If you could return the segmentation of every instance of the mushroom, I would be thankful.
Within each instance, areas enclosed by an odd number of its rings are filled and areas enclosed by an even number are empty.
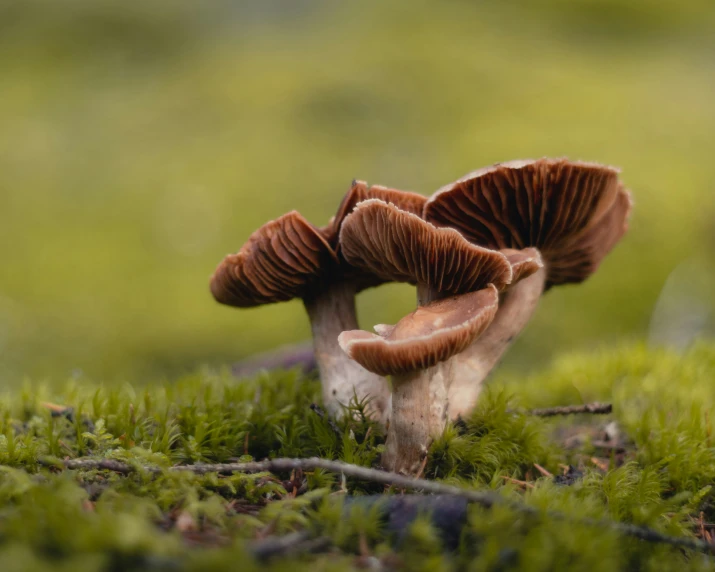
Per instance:
[[[511,267],[505,255],[490,249],[471,244],[457,231],[451,228],[439,228],[402,209],[397,205],[377,199],[370,199],[357,204],[352,213],[345,218],[342,224],[339,237],[341,252],[350,265],[385,281],[409,282],[417,285],[418,304],[423,305],[435,299],[451,294],[474,291],[492,283],[500,289],[510,282],[512,277]]]
[[[237,307],[249,307],[301,298],[310,319],[316,360],[321,380],[324,404],[332,416],[340,416],[345,406],[356,396],[359,401],[369,397],[368,410],[373,418],[384,424],[389,411],[390,391],[385,378],[366,370],[346,356],[339,348],[337,338],[340,332],[357,328],[355,294],[363,289],[385,281],[350,266],[338,251],[338,232],[343,220],[359,200],[372,196],[384,197],[414,211],[421,211],[426,198],[420,195],[376,186],[368,188],[364,182],[356,181],[345,196],[336,215],[327,227],[318,230],[295,210],[265,224],[253,233],[238,253],[226,256],[216,269],[210,281],[211,292],[218,302]]]
[[[433,439],[441,434],[448,420],[448,391],[452,378],[449,358],[463,350],[484,331],[496,314],[498,302],[497,290],[492,284],[484,289],[435,301],[420,307],[393,326],[379,325],[375,327],[377,335],[365,331],[357,330],[342,332],[338,338],[340,345],[348,356],[370,371],[383,375],[391,375],[393,388],[391,417],[385,451],[380,462],[387,470],[409,474],[416,473]]]
[[[350,264],[383,279],[409,282],[417,285],[418,309],[393,326],[375,325],[377,335],[358,330],[342,332],[338,341],[345,352],[369,371],[393,377],[392,411],[383,465],[390,469],[411,473],[423,458],[433,438],[441,433],[450,417],[448,395],[453,378],[449,360],[463,350],[485,330],[497,311],[498,291],[512,280],[512,266],[504,254],[471,244],[454,229],[435,227],[413,214],[401,210],[394,205],[373,199],[359,203],[342,224],[339,241],[343,255]]]
[[[542,267],[537,270],[533,264],[523,267],[533,274],[513,284],[502,294],[498,312],[492,323],[482,336],[453,360],[455,380],[451,387],[450,402],[455,405],[451,410],[452,415],[464,415],[474,408],[483,381],[530,319],[544,290],[561,284],[581,282],[593,273],[626,231],[631,205],[630,195],[619,181],[617,169],[592,163],[572,162],[565,159],[541,159],[534,161],[512,161],[476,171],[438,190],[426,203],[423,215],[426,220],[438,227],[455,228],[471,243],[500,250],[517,263],[512,249],[519,249],[521,256],[531,254],[534,263],[540,254]]]

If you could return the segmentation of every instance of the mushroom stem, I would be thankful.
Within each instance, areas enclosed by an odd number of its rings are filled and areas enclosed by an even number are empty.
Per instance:
[[[546,268],[541,268],[532,275],[518,282],[503,293],[496,316],[484,333],[465,350],[451,359],[453,375],[453,381],[449,389],[449,417],[453,420],[470,413],[474,409],[485,380],[514,340],[527,324],[534,312],[544,289],[547,272]]]
[[[418,284],[416,288],[417,300],[417,306],[424,306],[433,301],[441,298],[440,294],[438,290],[425,284]]]
[[[434,439],[440,436],[447,424],[447,410],[448,382],[451,378],[451,362],[447,361],[428,368],[393,376],[392,413],[385,451],[380,462],[386,470],[406,474],[416,474],[421,464],[427,455],[429,447]]]
[[[340,417],[344,412],[342,405],[348,405],[356,396],[359,401],[369,397],[368,411],[373,419],[385,425],[389,414],[390,392],[386,379],[365,369],[346,355],[341,349],[336,339],[342,331],[358,329],[355,302],[356,289],[354,285],[348,282],[334,282],[304,300],[304,304],[310,319],[314,343],[315,357],[321,380],[324,406],[333,417]]]

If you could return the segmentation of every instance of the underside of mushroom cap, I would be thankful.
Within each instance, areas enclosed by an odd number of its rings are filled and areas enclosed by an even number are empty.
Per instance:
[[[316,280],[330,272],[337,259],[334,251],[319,231],[295,210],[263,225],[254,232],[238,253],[228,256],[219,264],[210,281],[211,292],[218,302],[236,307],[250,307],[269,303],[285,301],[304,295],[306,291]]]
[[[551,257],[547,288],[557,284],[580,282],[595,272],[604,258],[609,253],[628,230],[628,224],[632,203],[631,194],[621,187],[614,202],[609,210],[593,225],[580,235],[573,238],[570,245],[564,245],[561,251]]]
[[[371,372],[381,375],[395,375],[420,369],[426,369],[446,360],[462,351],[484,331],[493,319],[498,309],[498,291],[492,284],[481,290],[439,300],[418,308],[393,326],[382,325],[376,328],[378,334],[357,330],[343,332],[338,338],[339,344],[349,357]]]
[[[340,271],[345,279],[353,283],[357,292],[379,285],[391,280],[380,277],[361,268],[352,266],[346,262],[342,255],[339,239],[339,231],[344,220],[360,202],[371,199],[377,199],[394,204],[399,208],[416,215],[421,216],[427,197],[417,193],[390,188],[379,185],[368,186],[364,181],[354,180],[350,188],[343,198],[338,208],[336,215],[332,217],[327,225],[318,229],[331,246],[338,257],[340,264]]]
[[[416,215],[401,210],[394,205],[373,199],[358,204],[351,214],[347,216],[341,227],[340,240],[342,254],[349,263],[383,279],[422,284],[445,294],[457,294],[482,289],[488,284],[494,284],[500,290],[512,279],[511,266],[504,255],[496,251],[471,244],[456,230],[449,228],[438,228],[426,222]]]
[[[355,180],[341,202],[336,214],[331,220],[328,226],[322,229],[329,242],[338,250],[338,237],[341,226],[344,220],[353,210],[357,204],[370,199],[378,199],[393,204],[402,210],[421,216],[428,197],[413,192],[397,190],[379,185],[368,186],[364,181]]]
[[[618,179],[618,169],[592,163],[576,162],[563,159],[540,159],[536,160],[506,162],[476,171],[438,190],[426,203],[423,215],[426,220],[440,227],[451,227],[460,231],[470,242],[495,249],[536,247],[540,250],[548,271],[547,284],[552,285],[583,280],[591,273],[584,273],[584,269],[597,266],[601,259],[592,259],[588,265],[581,260],[572,260],[569,253],[579,247],[579,240],[603,220],[623,191]],[[601,249],[589,248],[587,253],[593,257],[606,255]],[[611,237],[596,233],[599,239],[611,242]]]

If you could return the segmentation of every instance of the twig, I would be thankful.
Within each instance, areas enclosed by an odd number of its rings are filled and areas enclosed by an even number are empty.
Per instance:
[[[553,477],[553,474],[549,471],[540,465],[536,463],[532,464],[542,476],[549,477]]]
[[[608,472],[609,466],[609,464],[602,460],[596,457],[590,457],[590,461],[599,469],[604,472]]]
[[[56,404],[49,402],[44,402],[39,405],[50,411],[52,417],[59,417],[64,416],[71,420],[74,410],[72,407]]]
[[[423,474],[427,463],[428,457],[429,456],[425,455],[421,462],[417,473],[414,478],[421,478]]]
[[[501,478],[511,483],[518,485],[523,488],[532,488],[530,489],[536,488],[534,487],[536,486],[529,482],[520,480],[507,476],[501,476]]]
[[[284,346],[277,349],[256,355],[233,365],[232,372],[236,377],[249,377],[258,373],[263,370],[285,369],[286,370],[299,367],[305,375],[317,369],[312,340],[306,342]]]
[[[608,403],[601,403],[596,402],[582,405],[561,406],[528,410],[526,414],[535,416],[546,417],[561,415],[582,414],[608,414],[612,413],[612,404]]]
[[[256,559],[261,561],[265,561],[273,557],[282,556],[290,554],[313,552],[320,551],[326,548],[331,544],[331,540],[326,537],[311,538],[310,532],[302,531],[288,534],[284,536],[271,536],[253,543],[250,549]]]
[[[136,471],[135,467],[119,461],[108,459],[73,459],[61,461],[65,468],[72,470],[87,470],[102,469],[111,471],[126,475]],[[57,462],[40,459],[37,463],[47,466],[58,466]],[[160,468],[151,467],[146,470],[153,473],[161,472]]]
[[[467,489],[424,479],[416,479],[398,474],[326,459],[314,458],[303,459],[283,458],[243,463],[179,465],[171,467],[170,471],[185,471],[197,474],[215,473],[256,472],[288,472],[298,469],[305,471],[320,469],[371,482],[411,490],[421,491],[425,493],[457,496],[487,508],[497,505],[506,506],[523,514],[544,515],[553,519],[582,525],[609,528],[626,536],[653,543],[665,544],[711,554],[715,554],[715,546],[692,538],[668,536],[650,528],[624,523],[586,517],[578,518],[554,511],[544,511],[504,497],[495,492]],[[89,469],[104,468],[118,472],[127,473],[137,470],[134,466],[110,460],[76,459],[62,462],[69,469]],[[161,473],[162,469],[158,467],[144,467],[145,471],[156,474]],[[57,464],[40,461],[44,464]]]

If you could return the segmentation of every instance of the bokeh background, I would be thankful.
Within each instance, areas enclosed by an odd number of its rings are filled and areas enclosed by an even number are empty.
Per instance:
[[[715,261],[715,4],[710,0],[590,0],[374,1],[284,0],[197,2],[185,0],[3,0],[0,9],[0,382],[6,387],[30,378],[60,380],[82,375],[108,380],[171,377],[204,364],[227,364],[258,351],[309,337],[308,323],[299,301],[243,311],[214,304],[206,286],[213,268],[226,253],[237,250],[255,227],[294,208],[318,225],[327,222],[353,177],[427,194],[471,170],[497,161],[542,156],[563,156],[618,165],[636,200],[630,232],[588,283],[550,291],[524,336],[510,353],[505,367],[532,369],[562,350],[615,344],[632,338],[677,345],[713,332]],[[410,287],[391,285],[361,294],[358,308],[363,326],[397,320],[415,306]]]

